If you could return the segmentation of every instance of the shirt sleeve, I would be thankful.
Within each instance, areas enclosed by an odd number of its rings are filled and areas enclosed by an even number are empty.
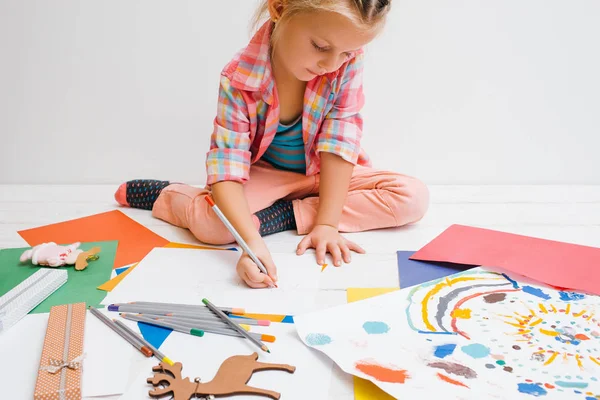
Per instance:
[[[342,77],[342,82],[334,104],[324,119],[318,136],[316,152],[329,152],[337,155],[351,163],[356,164],[361,150],[360,142],[362,137],[363,119],[360,112],[364,104],[363,86],[362,82],[363,74],[363,53],[361,52],[346,64]]]
[[[221,181],[235,181],[244,183],[248,180],[251,156],[250,148],[251,144],[250,135],[250,124],[248,116],[248,107],[241,91],[231,86],[229,78],[225,76],[221,76],[218,99],[217,114],[214,120],[214,125],[210,147],[206,159],[207,182],[208,186]]]

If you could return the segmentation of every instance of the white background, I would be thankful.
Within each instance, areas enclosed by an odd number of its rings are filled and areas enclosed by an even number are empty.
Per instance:
[[[600,2],[592,0],[499,0],[486,2],[454,0],[395,0],[385,33],[368,47],[365,83],[366,98],[364,144],[376,166],[417,176],[429,184],[600,184],[600,165],[596,155],[600,146]],[[0,0],[0,183],[115,183],[134,178],[160,178],[201,184],[205,178],[204,162],[215,113],[219,71],[250,38],[250,19],[256,0],[180,1],[131,0],[92,2],[73,0]]]

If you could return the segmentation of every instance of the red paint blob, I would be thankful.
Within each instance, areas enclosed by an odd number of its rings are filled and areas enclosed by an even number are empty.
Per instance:
[[[544,386],[549,389],[553,389],[556,387],[552,385],[553,384],[545,383],[545,385]]]
[[[468,386],[461,382],[453,379],[443,374],[439,373],[437,373],[437,376],[442,380],[448,383],[458,386],[466,387],[469,388]]]
[[[409,377],[406,370],[398,369],[393,369],[379,365],[371,361],[361,360],[363,361],[358,361],[355,365],[356,369],[374,378],[379,381],[383,382],[398,383],[404,383]]]

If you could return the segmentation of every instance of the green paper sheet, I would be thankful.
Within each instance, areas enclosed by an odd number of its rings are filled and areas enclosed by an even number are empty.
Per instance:
[[[86,251],[96,246],[100,247],[99,259],[94,261],[88,261],[88,265],[85,270],[76,271],[73,265],[58,267],[68,271],[68,281],[30,312],[33,313],[42,313],[49,312],[52,306],[72,303],[83,302],[97,308],[108,292],[96,289],[98,286],[110,279],[117,249],[118,241],[103,241],[101,242],[90,242],[82,243],[79,248]],[[5,294],[17,285],[41,268],[50,268],[32,265],[31,260],[21,264],[19,260],[22,253],[29,248],[0,249],[0,296]]]

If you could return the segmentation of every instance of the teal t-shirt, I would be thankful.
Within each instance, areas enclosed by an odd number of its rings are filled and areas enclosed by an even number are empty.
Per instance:
[[[300,116],[296,121],[288,125],[279,124],[277,132],[272,142],[264,154],[262,158],[277,168],[302,173],[306,173],[305,149],[302,134],[302,117]]]

